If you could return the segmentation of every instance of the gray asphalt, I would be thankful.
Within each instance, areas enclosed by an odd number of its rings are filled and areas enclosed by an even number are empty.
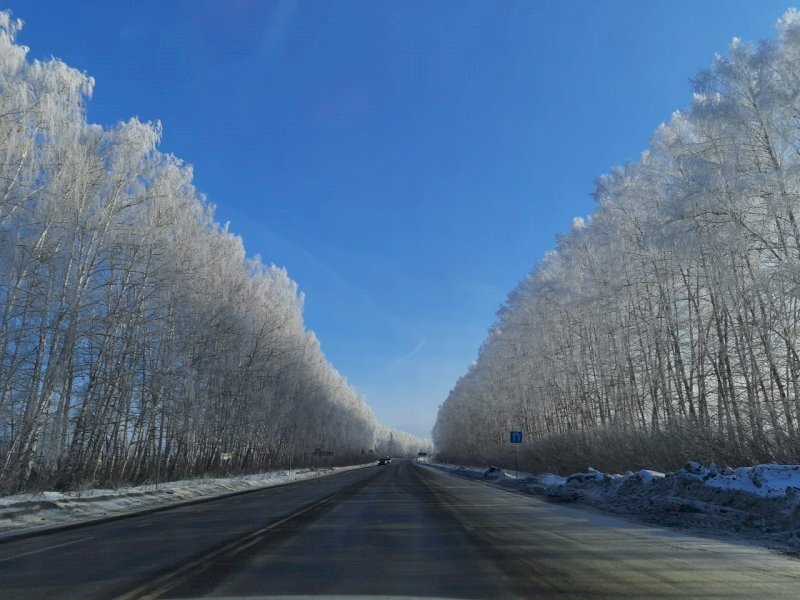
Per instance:
[[[140,516],[22,540],[0,543],[0,599],[15,598],[112,598],[152,580],[161,572],[168,572],[243,536],[336,493],[361,484],[381,472],[378,467],[369,467],[237,496]]]
[[[317,598],[351,597],[502,598],[753,598],[800,597],[800,560],[748,545],[708,539],[512,493],[404,461],[385,467],[373,467],[250,494],[25,540],[0,544],[0,598],[224,597]]]
[[[389,465],[366,486],[334,505],[302,528],[276,541],[268,537],[262,546],[253,548],[249,559],[231,569],[222,564],[169,593],[167,598],[177,598],[246,596],[254,594],[280,596],[326,596],[331,595],[402,596],[448,598],[514,598],[513,584],[470,538],[467,532],[451,514],[441,507],[422,479],[428,474],[407,461]]]

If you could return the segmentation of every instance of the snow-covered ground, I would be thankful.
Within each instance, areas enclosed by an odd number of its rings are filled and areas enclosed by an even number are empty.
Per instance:
[[[428,461],[430,466],[461,476],[481,480],[496,486],[524,493],[541,495],[553,501],[584,503],[617,513],[631,515],[664,525],[681,526],[724,534],[730,533],[767,542],[785,549],[800,550],[800,465],[785,465],[769,464],[722,469],[713,464],[706,467],[692,460],[680,469],[669,473],[647,470],[617,474],[604,473],[591,469],[564,477],[550,473],[538,474],[519,473],[518,478],[511,472],[496,467],[486,468],[451,465]]]
[[[48,492],[0,497],[0,535],[38,527],[60,525],[152,508],[202,498],[209,498],[235,492],[269,487],[369,466],[374,463],[369,464],[313,470],[307,469],[271,472],[226,478],[181,480],[167,483],[113,489],[95,489],[78,492]]]

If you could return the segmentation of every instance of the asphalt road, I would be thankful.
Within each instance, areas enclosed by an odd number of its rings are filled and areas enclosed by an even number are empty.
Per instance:
[[[196,563],[199,559],[308,506],[361,484],[381,472],[378,467],[369,467],[232,497],[38,537],[0,543],[0,599],[33,598],[51,599],[58,598],[113,598],[156,580],[162,573],[174,573],[177,568]]]
[[[753,598],[800,597],[800,560],[744,544],[725,543],[516,494],[401,461],[386,467],[373,467],[230,498],[24,540],[0,544],[0,598],[264,597],[321,598],[343,597],[512,598]]]

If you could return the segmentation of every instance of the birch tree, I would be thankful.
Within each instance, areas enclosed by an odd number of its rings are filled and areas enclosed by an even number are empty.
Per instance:
[[[674,468],[690,457],[730,464],[799,460],[800,393],[798,343],[800,164],[800,16],[792,9],[779,20],[777,38],[754,46],[734,38],[727,52],[694,78],[692,104],[659,127],[639,161],[617,168],[597,180],[595,212],[558,239],[556,247],[509,296],[475,364],[457,384],[440,410],[434,433],[438,453],[454,461],[508,461],[507,429],[525,431],[524,453],[532,469],[571,470],[591,466],[621,470],[642,467]]]

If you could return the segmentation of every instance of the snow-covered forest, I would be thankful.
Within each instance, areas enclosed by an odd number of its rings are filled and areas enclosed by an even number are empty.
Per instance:
[[[792,9],[777,22],[778,38],[753,45],[734,38],[727,52],[694,78],[692,104],[659,127],[639,161],[619,167],[596,180],[596,209],[588,219],[576,218],[571,228],[508,297],[476,360],[440,409],[433,437],[439,456],[453,461],[514,464],[508,430],[522,430],[526,439],[520,449],[520,468],[571,472],[588,466],[619,471],[644,466],[671,469],[691,458],[727,464],[800,461],[800,14]]]
[[[22,23],[0,12],[0,492],[55,486],[59,489],[183,478],[206,473],[244,472],[313,463],[315,449],[335,452],[334,465],[370,460],[374,453],[406,454],[425,449],[422,440],[381,426],[364,400],[326,360],[313,333],[305,329],[302,317],[303,296],[284,270],[246,256],[241,239],[214,221],[214,210],[192,186],[192,169],[174,156],[157,151],[161,125],[133,119],[108,127],[87,123],[85,109],[94,84],[92,78],[55,59],[32,62],[14,38]]]

